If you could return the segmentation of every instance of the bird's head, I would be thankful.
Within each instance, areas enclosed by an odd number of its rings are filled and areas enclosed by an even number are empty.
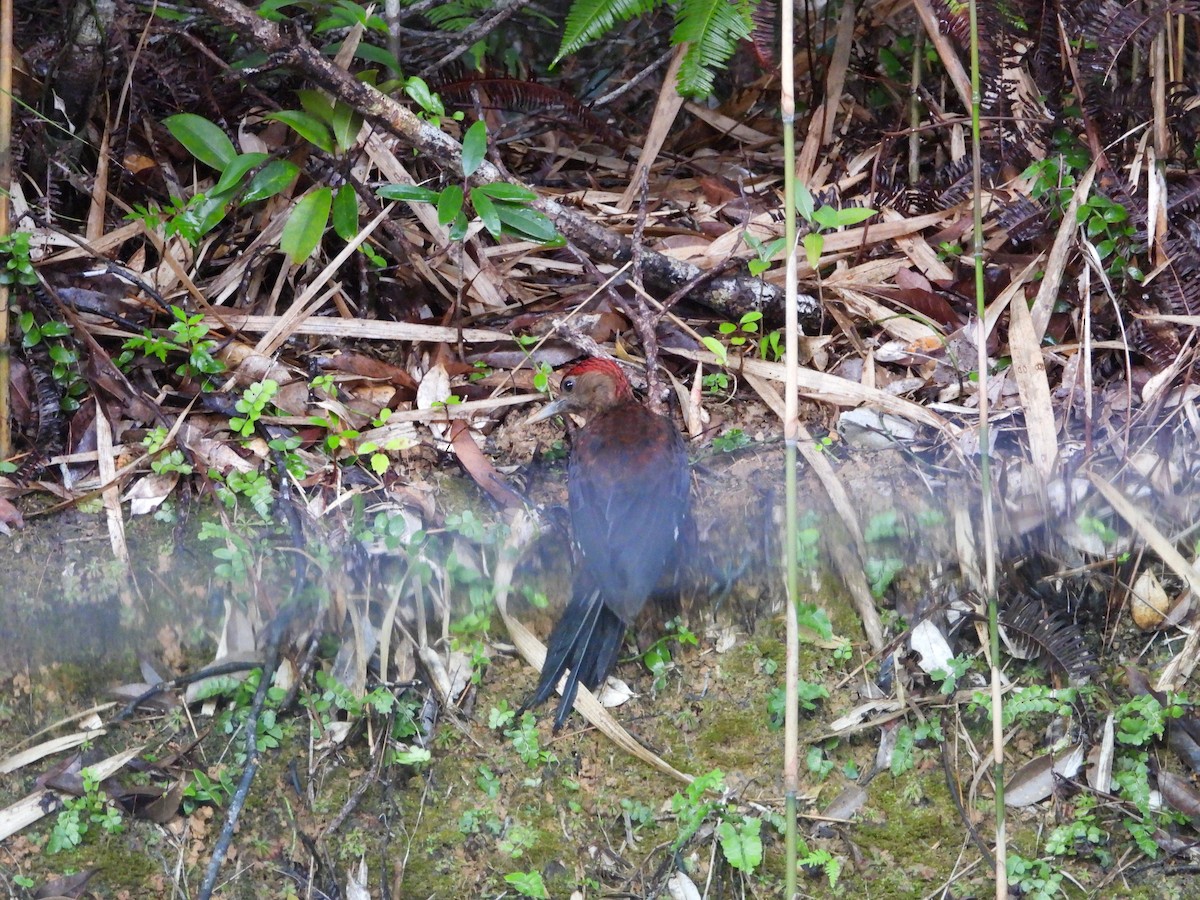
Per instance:
[[[576,413],[586,417],[634,399],[631,386],[618,365],[612,360],[594,357],[580,362],[565,372],[560,384],[561,396],[528,419],[529,423],[539,422],[554,416],[567,413]]]

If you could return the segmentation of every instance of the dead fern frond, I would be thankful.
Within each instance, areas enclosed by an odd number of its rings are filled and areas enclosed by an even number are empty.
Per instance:
[[[1001,635],[1012,656],[1022,659],[1037,659],[1055,675],[1070,684],[1085,683],[1098,668],[1094,655],[1086,644],[1081,628],[1051,609],[1041,600],[1029,594],[1022,594],[1000,613]]]
[[[539,83],[509,78],[469,78],[440,85],[438,89],[444,100],[458,107],[469,109],[477,97],[483,108],[510,110],[544,115],[572,125],[602,140],[614,148],[623,148],[628,141],[595,115],[576,97],[560,89]]]

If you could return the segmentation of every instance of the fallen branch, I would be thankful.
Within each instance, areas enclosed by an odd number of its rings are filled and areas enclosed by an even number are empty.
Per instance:
[[[315,49],[301,33],[267,20],[235,0],[201,0],[210,14],[269,54],[269,66],[293,66],[338,99],[380,125],[441,166],[461,172],[461,144],[372,86],[360,81]],[[757,278],[724,276],[712,279],[689,298],[728,319],[736,319],[749,310],[761,310],[769,320],[783,320],[783,291]],[[550,218],[563,236],[590,255],[619,265],[633,258],[633,241],[599,226],[579,212],[550,199],[540,199],[532,205]],[[652,289],[667,295],[703,274],[696,266],[647,249],[640,250],[644,281]],[[802,326],[811,333],[820,319],[820,306],[815,298],[800,294],[798,312]],[[506,180],[495,166],[485,161],[469,180],[474,185]]]

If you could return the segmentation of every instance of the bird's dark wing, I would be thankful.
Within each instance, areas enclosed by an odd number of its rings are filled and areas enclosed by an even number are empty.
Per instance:
[[[576,434],[569,469],[569,496],[575,539],[582,553],[582,567],[599,587],[605,602],[627,625],[634,619],[672,560],[688,506],[690,479],[683,440],[671,422],[632,403],[601,414]]]

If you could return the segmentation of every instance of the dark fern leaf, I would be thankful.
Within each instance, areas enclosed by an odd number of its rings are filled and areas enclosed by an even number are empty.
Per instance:
[[[759,0],[752,10],[751,17],[753,24],[751,41],[758,64],[765,70],[773,70],[779,63],[778,54],[779,38],[779,10],[777,0]]]
[[[1165,270],[1155,278],[1151,290],[1151,295],[1157,308],[1167,314],[1190,316],[1200,314],[1200,256],[1193,241],[1195,237],[1172,232],[1166,239],[1164,243],[1169,262]]]
[[[596,116],[576,97],[557,88],[539,83],[508,78],[466,78],[438,86],[439,93],[446,102],[465,109],[470,109],[477,95],[485,108],[513,110],[557,117],[603,140],[614,148],[622,148],[627,143],[623,137]]]
[[[1168,206],[1169,210],[1173,215],[1184,214],[1193,214],[1200,210],[1200,178],[1191,175],[1185,180],[1173,185],[1170,191]]]
[[[1080,627],[1047,607],[1043,601],[1029,594],[1022,594],[1000,612],[1001,635],[1013,656],[1024,659],[1036,658],[1059,678],[1070,684],[1085,683],[1098,669],[1094,655],[1087,645]]]
[[[1001,205],[995,215],[995,222],[1008,233],[1010,241],[1021,243],[1038,239],[1048,234],[1051,229],[1051,222],[1046,209],[1027,196],[1016,196]]]
[[[1136,320],[1128,325],[1128,336],[1130,349],[1142,357],[1151,371],[1156,374],[1169,368],[1178,360],[1182,347],[1176,328],[1171,323],[1145,320]]]

